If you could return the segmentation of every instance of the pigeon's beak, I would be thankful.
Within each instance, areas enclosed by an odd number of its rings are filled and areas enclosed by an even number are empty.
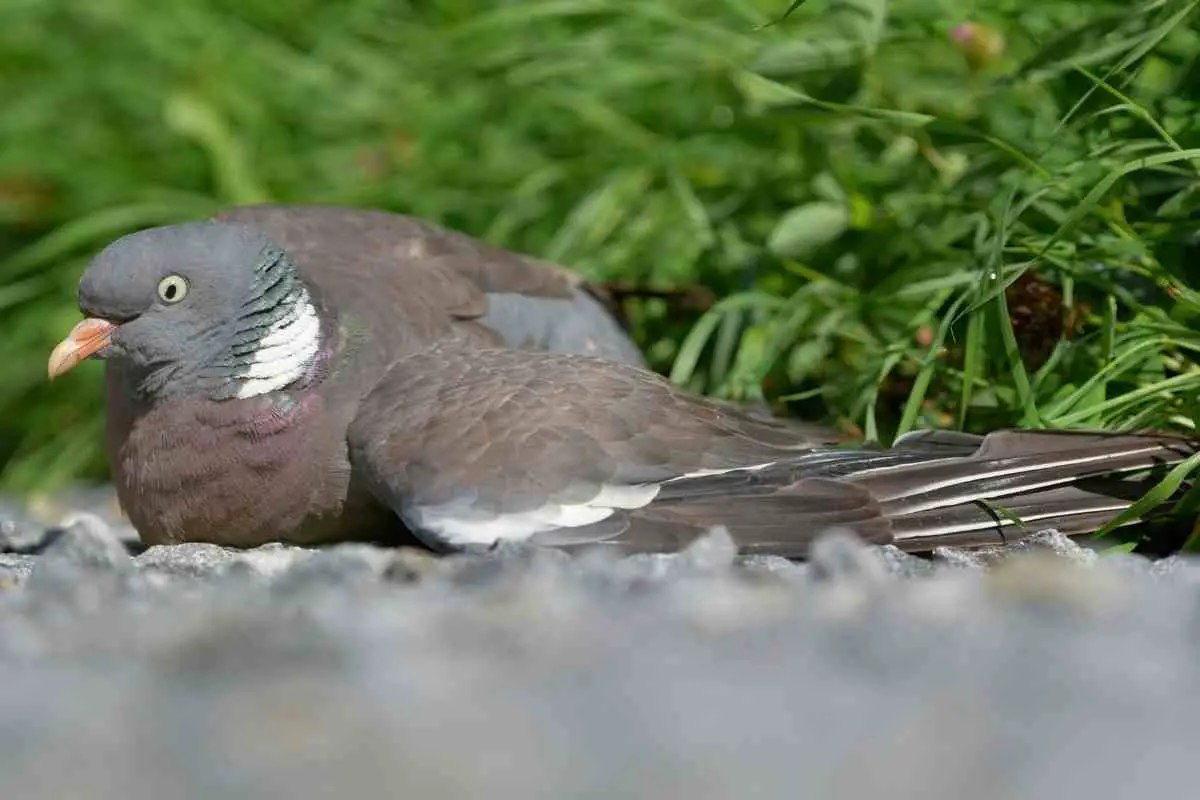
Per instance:
[[[82,361],[104,349],[110,342],[111,335],[117,326],[112,322],[95,318],[85,318],[74,327],[63,341],[56,346],[49,357],[48,374],[51,380],[69,371]]]

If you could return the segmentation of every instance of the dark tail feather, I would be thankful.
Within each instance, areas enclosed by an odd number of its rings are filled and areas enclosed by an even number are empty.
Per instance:
[[[1152,484],[1113,480],[1089,490],[1078,486],[1065,486],[990,502],[965,503],[921,511],[893,518],[892,531],[895,543],[906,549],[923,546],[930,542],[938,544],[967,541],[1000,544],[1040,530],[1051,528],[1067,533],[1095,530],[1088,527],[1097,519],[1102,519],[1097,528],[1137,500]]]
[[[952,547],[969,548],[1008,545],[1040,531],[1053,530],[1068,536],[1079,536],[1093,533],[1113,518],[1122,509],[1099,511],[1068,516],[1064,515],[1045,520],[1038,524],[1025,524],[1014,526],[997,525],[989,529],[977,529],[968,531],[907,536],[894,542],[899,549],[912,553],[925,553],[940,547]]]
[[[1163,435],[1012,432],[979,437],[949,432],[923,432],[902,438],[891,450],[818,448],[755,467],[675,478],[662,484],[654,500],[645,507],[619,511],[597,524],[539,536],[541,542],[568,547],[602,545],[627,552],[674,551],[714,526],[726,525],[742,552],[804,557],[814,537],[833,527],[849,528],[873,544],[892,544],[914,553],[942,546],[1001,545],[1050,527],[1071,536],[1094,532],[1130,506],[1158,481],[1152,473],[1179,462],[1200,449],[1200,443]]]
[[[895,515],[962,502],[1005,496],[1072,482],[1083,477],[1129,473],[1177,463],[1195,451],[1195,446],[1176,439],[1125,435],[1096,440],[1091,434],[1083,434],[1079,440],[1059,435],[1001,432],[987,436],[976,453],[968,457],[947,458],[862,470],[848,478],[868,487],[877,500],[882,503],[886,514]],[[1044,446],[1039,449],[1035,440],[1042,440]]]
[[[1001,544],[1041,530],[1054,529],[1073,536],[1093,532],[1121,513],[1153,486],[1156,480],[1121,478],[1148,471],[1158,471],[1183,460],[1198,450],[1198,443],[1167,435],[1004,431],[985,436],[972,456],[866,470],[849,478],[869,490],[891,522],[895,544],[905,550],[920,551],[943,545],[963,546]]]

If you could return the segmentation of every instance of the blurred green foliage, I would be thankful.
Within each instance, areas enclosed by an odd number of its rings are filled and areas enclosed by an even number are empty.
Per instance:
[[[0,329],[6,348],[0,390],[0,484],[23,490],[78,476],[103,477],[100,366],[87,365],[51,387],[45,380],[46,354],[77,318],[73,290],[87,256],[129,229],[202,216],[221,206],[267,200],[364,205],[421,214],[508,247],[561,261],[596,279],[660,288],[704,286],[721,299],[699,317],[647,299],[633,310],[634,331],[657,367],[693,389],[729,397],[757,398],[882,439],[917,425],[1193,426],[1200,378],[1195,366],[1200,153],[1200,43],[1195,0],[977,0],[811,0],[789,6],[784,0],[161,0],[5,0],[0,9]]]

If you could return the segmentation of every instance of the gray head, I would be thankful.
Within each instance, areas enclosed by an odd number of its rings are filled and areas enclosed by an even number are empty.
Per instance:
[[[131,234],[111,243],[91,261],[79,285],[79,307],[86,317],[56,349],[50,360],[51,378],[66,371],[87,356],[113,360],[133,378],[135,391],[150,397],[183,394],[202,394],[218,399],[252,396],[299,385],[312,378],[322,339],[316,306],[285,251],[264,234],[243,226],[225,223],[203,222],[154,228]]]

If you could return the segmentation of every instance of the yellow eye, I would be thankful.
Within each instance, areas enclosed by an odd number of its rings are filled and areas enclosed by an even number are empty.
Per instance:
[[[169,275],[160,281],[157,288],[158,296],[164,303],[171,304],[177,303],[186,297],[188,290],[188,283],[182,276],[176,275]]]

